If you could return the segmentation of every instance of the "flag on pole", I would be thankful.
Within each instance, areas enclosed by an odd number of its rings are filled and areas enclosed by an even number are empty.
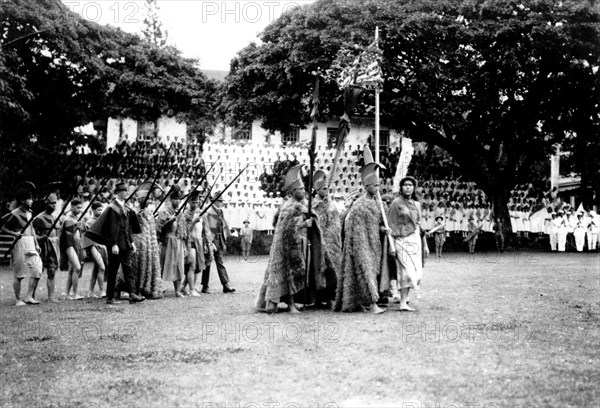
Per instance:
[[[328,76],[335,79],[338,85],[343,92],[344,112],[339,121],[336,142],[336,154],[334,159],[333,166],[329,180],[329,187],[331,182],[335,177],[335,173],[339,157],[345,143],[346,137],[350,130],[350,119],[358,102],[359,97],[364,90],[380,90],[383,83],[383,78],[381,67],[382,53],[378,46],[378,36],[376,30],[376,38],[370,45],[362,49],[358,56],[355,56],[353,51],[346,48],[341,49],[333,65],[328,71]]]
[[[352,63],[342,68],[337,80],[338,86],[342,89],[353,85],[362,87],[364,89],[380,89],[383,83],[383,76],[381,68],[382,51],[378,47],[377,41],[375,41],[368,46],[356,57]]]

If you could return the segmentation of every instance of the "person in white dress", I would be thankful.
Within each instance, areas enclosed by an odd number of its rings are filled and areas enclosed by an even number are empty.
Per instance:
[[[582,215],[578,215],[578,220],[576,226],[574,230],[574,235],[576,248],[578,252],[582,252],[585,244],[585,240],[586,230],[583,224],[583,219]]]
[[[511,227],[511,231],[514,233],[517,233],[517,229],[516,218],[517,217],[516,212],[514,205],[513,205],[509,207],[509,211]]]
[[[557,246],[559,252],[565,252],[566,248],[567,236],[568,232],[567,221],[562,215],[559,210],[559,215],[558,219],[560,223],[557,229]]]
[[[524,206],[521,213],[522,215],[522,228],[523,234],[525,238],[529,238],[529,233],[531,229],[531,225],[530,218],[531,214],[528,206]]]
[[[587,226],[587,230],[586,234],[588,245],[588,251],[595,251],[597,247],[598,241],[598,237],[600,229],[600,216],[593,211],[589,211],[589,222]]]

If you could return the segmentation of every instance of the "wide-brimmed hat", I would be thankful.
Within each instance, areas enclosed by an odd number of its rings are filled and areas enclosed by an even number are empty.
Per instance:
[[[249,220],[245,220],[244,219],[243,224],[250,224],[250,221]]]
[[[433,220],[437,221],[438,219],[442,221],[444,221],[444,217],[440,215],[439,215]]]

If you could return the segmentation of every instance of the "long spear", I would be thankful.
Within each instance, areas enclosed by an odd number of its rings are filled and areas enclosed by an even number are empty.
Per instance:
[[[84,175],[80,183],[76,184],[74,190],[69,199],[65,202],[64,203],[61,210],[59,214],[55,219],[53,223],[49,229],[49,233],[51,233],[54,228],[66,210],[66,209],[70,203],[75,197],[77,194],[78,187],[83,183],[89,173],[90,173],[91,169],[91,167]],[[100,160],[98,160],[99,164]]]
[[[309,160],[310,166],[309,177],[308,200],[308,209],[307,218],[312,220],[312,193],[314,181],[313,178],[316,153],[317,122],[318,118],[319,96],[319,73],[315,73],[315,82],[312,101],[313,105],[311,112],[312,126],[311,142],[309,149]],[[304,302],[305,309],[308,302],[308,293],[310,285],[311,272],[311,237],[315,227],[311,225],[311,227],[307,228],[307,244],[308,246],[305,257],[305,279]]]
[[[63,206],[63,207],[51,226],[48,230],[49,235],[55,227],[58,221],[63,214],[66,208],[70,202],[74,197],[76,193],[77,189],[81,183],[78,183],[75,187],[75,192],[70,198]],[[14,240],[8,250],[0,263],[3,263],[9,255],[19,240],[21,239],[21,235]],[[35,218],[32,213],[32,216],[25,225],[22,229],[19,235],[23,234],[26,229],[31,225]],[[45,201],[52,191],[49,191],[47,195],[45,196],[44,201]],[[88,172],[86,172],[81,182],[86,178]]]
[[[77,220],[77,223],[85,216],[87,212],[91,207],[98,197],[102,192],[106,186],[106,185],[110,179],[110,172],[109,174],[105,174],[104,179],[104,180],[101,187],[90,201],[85,209]],[[120,166],[124,159],[125,159],[125,155],[120,159],[116,166]],[[111,170],[115,168],[111,167]]]
[[[80,215],[76,222],[77,223],[79,223],[86,214],[89,209],[90,209],[92,205],[103,191],[107,184],[110,179],[110,177],[106,177],[104,180],[102,185],[94,196],[90,201],[84,210]]]
[[[173,190],[174,186],[178,184],[183,175],[183,172],[181,172],[180,175],[170,187],[168,191],[161,200],[161,201],[157,207],[156,208],[153,214],[156,217],[158,213],[158,211],[162,205],[166,200],[169,196]]]
[[[21,236],[18,236],[12,243],[5,255],[0,262],[3,263],[9,255],[19,240],[20,240]],[[63,213],[68,203],[66,203],[62,208],[61,212],[52,225],[49,229],[49,234],[53,230],[58,220]],[[28,221],[19,234],[20,235],[24,233],[34,220],[35,218],[32,212],[32,217]],[[82,179],[80,183],[75,186],[75,192],[77,189],[85,179],[89,171],[87,171]],[[50,189],[42,201],[45,202],[45,201],[52,191]],[[51,184],[59,184],[62,182],[52,182]],[[72,164],[74,160],[72,160],[70,164]],[[69,203],[72,198],[69,200]]]
[[[34,216],[32,210],[32,215],[25,225],[21,230],[18,235],[13,241],[5,254],[5,255],[0,262],[1,263],[3,263],[9,255],[18,242],[22,236],[22,235],[28,228],[32,223],[37,215],[44,211],[43,210]],[[52,192],[53,191],[51,189],[42,200],[42,203],[44,203],[48,197]],[[56,184],[60,184],[60,182],[52,182],[47,185]]]
[[[155,185],[161,172],[164,171],[166,164],[167,166],[167,161],[169,157],[170,152],[174,142],[172,141],[169,147],[169,148],[165,154],[165,157],[162,164],[157,171],[153,180],[152,185],[153,186]],[[145,196],[143,202],[142,204],[141,202],[140,208],[144,208],[146,204],[149,196],[152,191],[152,187]],[[167,175],[167,177],[171,175],[171,170]],[[138,188],[142,185],[141,184],[137,186],[139,187]],[[128,199],[131,198],[132,194]],[[134,193],[135,195],[135,190]]]
[[[197,190],[207,177],[208,174],[216,164],[216,162],[212,164],[208,171],[206,171],[202,178],[190,192],[178,210],[176,211],[175,216],[176,216],[184,209],[188,202],[191,198],[193,193]],[[215,179],[215,183],[216,181],[218,179]]]
[[[211,185],[206,193],[203,201],[199,208],[204,208],[204,206],[209,198],[210,198],[210,194],[211,194],[214,187],[218,180],[222,172],[222,167]]]
[[[203,209],[199,215],[200,218],[223,194],[227,191],[227,190],[244,172],[249,166],[251,164],[247,164],[238,174],[220,193],[216,196],[204,210]]]

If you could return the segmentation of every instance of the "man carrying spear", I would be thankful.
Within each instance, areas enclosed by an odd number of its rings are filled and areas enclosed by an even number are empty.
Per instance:
[[[256,310],[271,313],[277,311],[278,302],[284,302],[288,304],[288,310],[292,313],[299,313],[295,303],[295,296],[300,294],[306,287],[307,270],[306,265],[306,229],[313,226],[312,218],[306,219],[308,209],[305,204],[305,187],[300,175],[302,165],[297,165],[288,170],[285,179],[285,187],[288,198],[280,207],[267,267],[261,288],[255,303]],[[302,298],[297,301],[303,302]]]
[[[161,253],[162,277],[163,281],[173,282],[174,291],[176,297],[185,297],[180,291],[181,282],[185,273],[184,260],[187,255],[187,245],[189,234],[185,224],[184,214],[177,211],[180,205],[180,201],[182,197],[181,189],[178,184],[174,184],[168,194],[168,200],[164,207],[160,208],[157,217],[156,222],[159,235],[159,240],[161,244]]]
[[[316,271],[317,279],[324,280],[323,284],[324,288],[318,293],[318,301],[325,303],[331,308],[335,297],[337,280],[337,276],[340,272],[342,250],[341,229],[341,215],[334,203],[330,199],[330,197],[326,179],[327,175],[321,169],[314,173],[313,179],[314,189],[317,194],[314,199],[314,211],[317,216],[317,222],[322,234],[323,263],[320,271]]]
[[[3,227],[0,233],[12,236],[15,240],[13,246],[11,254],[11,265],[14,275],[13,288],[16,300],[15,306],[23,306],[26,304],[40,304],[33,296],[42,273],[42,265],[40,257],[40,249],[35,237],[35,233],[31,221],[32,215],[31,210],[33,203],[33,191],[36,187],[30,182],[23,182],[17,186],[15,193],[15,197],[19,206],[6,217]],[[21,300],[21,282],[25,277],[29,277],[29,285],[25,301]]]
[[[37,236],[39,245],[41,250],[40,255],[41,255],[43,268],[47,270],[47,281],[48,301],[53,302],[59,302],[54,297],[55,284],[54,282],[56,270],[58,269],[60,257],[59,240],[55,226],[55,219],[52,214],[55,212],[58,199],[56,193],[50,193],[45,200],[45,211],[35,217],[32,224]]]
[[[191,191],[190,196],[189,207],[184,210],[184,219],[189,232],[188,253],[185,264],[186,275],[183,282],[182,291],[186,294],[186,285],[189,286],[189,294],[192,296],[200,296],[196,289],[196,281],[198,276],[212,260],[211,253],[211,248],[212,238],[206,215],[199,217],[200,201],[201,193],[198,191]]]
[[[224,262],[223,256],[226,251],[227,241],[230,235],[230,230],[223,213],[223,191],[215,193],[212,203],[206,212],[209,227],[212,235],[213,253],[213,258],[216,264],[218,276],[223,287],[223,293],[235,293],[235,288],[231,287],[227,271]],[[202,281],[202,293],[210,293],[209,287],[209,283],[211,263],[208,262],[203,272]]]

